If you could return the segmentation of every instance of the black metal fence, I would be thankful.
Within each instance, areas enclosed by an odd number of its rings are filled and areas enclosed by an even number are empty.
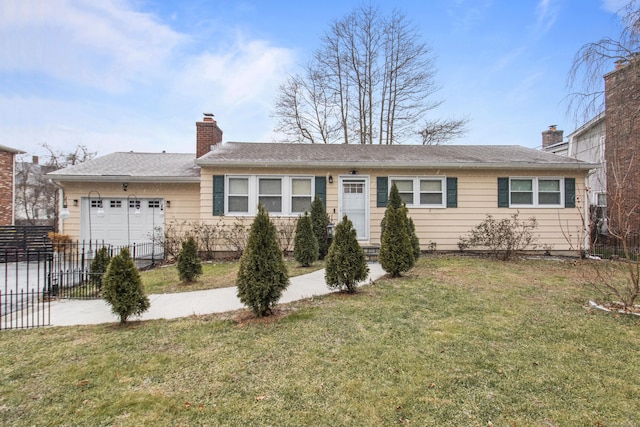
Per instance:
[[[594,243],[592,243],[590,250],[590,255],[594,255],[604,259],[621,258],[625,258],[629,257],[635,260],[640,253],[640,236],[636,236],[631,238],[627,238],[626,243],[627,248],[625,253],[623,242],[621,240],[606,236],[599,236],[599,239]]]
[[[91,272],[91,266],[97,250],[105,246],[110,257],[117,255],[124,247],[129,248],[130,254],[139,269],[149,268],[165,260],[162,245],[151,242],[133,244],[129,246],[116,246],[108,245],[103,242],[74,242],[54,245],[37,249],[11,248],[0,248],[0,329],[30,328],[50,325],[50,310],[51,300],[60,298],[81,299],[100,299],[100,281],[98,275]]]
[[[49,299],[45,293],[43,287],[50,272],[51,252],[46,250],[14,248],[10,249],[0,249],[0,259],[7,260],[14,260],[18,259],[22,261],[4,261],[0,266],[0,329],[6,329],[27,328],[45,326],[50,324],[50,306]]]

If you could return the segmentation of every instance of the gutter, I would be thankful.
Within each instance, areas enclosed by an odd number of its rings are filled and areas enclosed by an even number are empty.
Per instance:
[[[145,183],[149,182],[164,183],[200,183],[200,177],[177,177],[155,176],[144,177],[128,175],[120,175],[116,176],[112,175],[67,175],[57,174],[55,175],[50,175],[49,177],[51,181],[60,182],[121,182],[125,180],[128,182],[136,182]]]
[[[307,161],[303,162],[267,162],[239,160],[237,161],[224,161],[208,162],[205,160],[196,163],[202,167],[262,167],[266,168],[270,167],[293,168],[345,168],[349,169],[360,168],[383,169],[413,169],[417,168],[430,169],[434,168],[441,169],[462,169],[483,170],[506,169],[563,170],[590,170],[599,167],[599,164],[582,162],[570,163],[536,163],[514,162],[479,163],[439,163],[427,164],[423,163],[415,164],[414,163],[366,162],[351,161],[349,162],[322,162],[312,163]]]

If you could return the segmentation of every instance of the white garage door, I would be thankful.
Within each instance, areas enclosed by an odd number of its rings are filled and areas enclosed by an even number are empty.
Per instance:
[[[160,236],[164,233],[164,204],[163,199],[127,198],[108,198],[86,197],[81,200],[82,213],[81,218],[81,240],[104,243],[119,246],[151,242],[153,235]]]

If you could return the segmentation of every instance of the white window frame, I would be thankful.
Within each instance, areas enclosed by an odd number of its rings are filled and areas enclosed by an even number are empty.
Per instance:
[[[446,208],[447,200],[447,195],[446,176],[391,176],[389,179],[389,190],[390,190],[394,181],[413,181],[413,204],[407,204],[407,208],[428,209],[434,209]],[[442,198],[440,204],[420,204],[420,193],[421,195],[420,185],[421,181],[441,181],[441,192]]]
[[[599,207],[606,207],[607,205],[607,193],[605,192],[596,192],[594,196],[594,204]],[[604,203],[601,203],[600,196],[604,197]]]
[[[225,176],[224,213],[230,216],[255,216],[257,212],[260,197],[259,190],[259,183],[261,179],[279,179],[281,182],[281,212],[268,212],[272,216],[283,217],[292,216],[296,217],[304,212],[296,212],[292,211],[292,200],[293,196],[292,192],[293,182],[294,179],[309,179],[311,183],[311,203],[315,196],[315,180],[313,176],[307,175],[250,175],[234,174]],[[229,211],[229,197],[238,195],[229,193],[229,179],[248,179],[248,212],[239,212]]]
[[[287,211],[285,204],[285,188],[284,190],[286,180],[281,176],[258,176],[256,180],[256,210],[258,205],[260,202],[260,197],[280,197],[280,211],[271,211],[267,210],[270,215],[281,215]],[[280,194],[260,194],[260,180],[280,180]]]
[[[308,213],[311,209],[311,204],[313,203],[315,190],[315,180],[313,176],[300,176],[289,176],[288,183],[289,181],[289,189],[288,195],[289,207],[288,212],[292,215],[300,215],[304,213],[304,211],[293,211],[293,197],[309,197],[310,201]],[[293,180],[308,180],[310,183],[310,194],[306,195],[293,195]]]
[[[542,176],[536,177],[528,176],[518,177],[509,177],[509,208],[562,208],[565,204],[565,194],[564,179],[563,177],[549,176]],[[528,180],[532,181],[532,204],[514,204],[512,201],[512,180]],[[539,181],[559,181],[559,187],[560,199],[558,204],[543,204],[539,203]]]
[[[245,175],[226,175],[225,180],[224,210],[226,214],[234,216],[247,216],[252,215],[252,212],[255,212],[257,208],[252,206],[252,183],[251,176]],[[237,194],[229,192],[231,179],[247,179],[247,212],[233,211],[229,211],[229,197],[236,196],[234,197],[246,196],[243,194]]]

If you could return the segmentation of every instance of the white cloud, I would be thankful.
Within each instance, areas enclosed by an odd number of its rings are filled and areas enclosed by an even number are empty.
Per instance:
[[[217,102],[233,105],[252,103],[268,94],[272,94],[275,88],[283,81],[287,71],[293,64],[293,55],[291,50],[270,46],[267,42],[258,40],[244,41],[240,36],[233,46],[227,46],[217,52],[206,52],[192,59],[176,76],[175,89],[181,93],[197,96],[204,92],[208,92],[215,96]]]
[[[274,46],[267,41],[251,39],[235,30],[217,26],[215,35],[184,34],[163,23],[153,14],[137,12],[129,0],[103,0],[96,2],[73,0],[1,0],[0,5],[0,78],[9,83],[0,88],[0,133],[5,144],[33,153],[41,152],[40,145],[45,142],[63,151],[82,144],[101,155],[116,151],[148,151],[195,152],[195,121],[201,119],[201,112],[215,112],[226,139],[269,140],[272,127],[270,112],[277,88],[295,62],[292,50]]]
[[[170,56],[174,48],[187,41],[187,37],[156,21],[152,15],[133,11],[125,0],[102,0],[98,2],[87,2],[72,0],[8,0],[0,3],[0,70],[7,72],[36,72],[55,79],[111,90],[122,90],[135,81],[140,81],[155,73]]]
[[[537,21],[536,26],[537,32],[541,32],[543,33],[549,30],[553,26],[557,19],[559,11],[559,6],[557,0],[540,0],[536,8]]]

